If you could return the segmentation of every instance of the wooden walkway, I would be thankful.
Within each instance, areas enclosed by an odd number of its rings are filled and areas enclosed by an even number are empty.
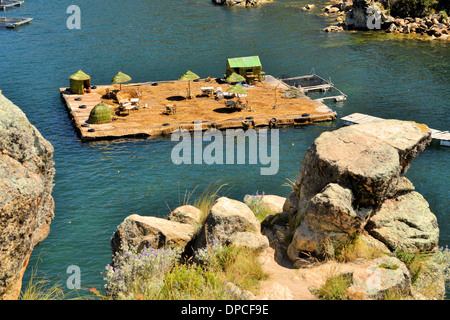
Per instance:
[[[13,29],[17,27],[18,26],[29,23],[30,22],[34,19],[33,18],[29,18],[9,17],[0,17],[0,27],[10,28]]]
[[[337,102],[341,101],[345,101],[348,97],[344,93],[335,87],[331,80],[332,79],[327,80],[317,75],[313,69],[312,74],[301,76],[285,78],[280,79],[286,84],[297,87],[300,87],[305,94],[311,91],[320,91],[325,92],[334,89],[340,94],[336,95],[330,96],[316,99],[315,100],[322,104],[324,100],[333,100]]]
[[[376,117],[364,114],[358,113],[354,113],[352,114],[341,118],[344,125],[348,125],[365,123],[374,121],[385,120],[382,118]],[[442,146],[450,146],[450,131],[442,131],[430,128],[432,139],[438,140]]]
[[[0,0],[0,10],[1,10],[5,11],[8,7],[9,8],[20,6],[22,5],[24,1],[8,0]]]

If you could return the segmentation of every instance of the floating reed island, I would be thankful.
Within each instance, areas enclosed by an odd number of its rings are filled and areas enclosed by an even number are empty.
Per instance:
[[[71,77],[71,88],[59,88],[78,134],[83,141],[124,138],[143,138],[170,134],[179,129],[194,131],[194,123],[201,123],[203,130],[215,128],[221,130],[225,129],[271,127],[305,125],[320,121],[330,121],[336,119],[337,114],[320,101],[313,100],[304,95],[300,89],[291,87],[269,75],[258,76],[257,80],[251,80],[251,85],[241,85],[230,81],[239,74],[233,73],[224,79],[214,78],[200,79],[193,73],[188,72],[178,80],[129,84],[131,77],[119,72],[111,85],[90,86],[91,77],[80,71]]]

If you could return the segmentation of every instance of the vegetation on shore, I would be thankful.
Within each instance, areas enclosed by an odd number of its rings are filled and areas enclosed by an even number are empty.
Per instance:
[[[90,290],[101,299],[128,300],[177,300],[181,299],[206,300],[219,300],[224,299],[231,300],[245,298],[246,291],[257,292],[259,281],[267,277],[258,261],[258,252],[243,247],[225,246],[218,244],[212,244],[195,252],[194,257],[183,262],[180,249],[161,249],[145,248],[139,252],[134,248],[124,244],[121,252],[113,256],[113,264],[106,267],[106,279],[105,292],[101,293],[95,289]]]
[[[394,16],[409,17],[422,17],[426,16],[430,14],[437,13],[442,11],[448,13],[450,10],[450,3],[446,0],[396,0],[389,6],[390,14]]]

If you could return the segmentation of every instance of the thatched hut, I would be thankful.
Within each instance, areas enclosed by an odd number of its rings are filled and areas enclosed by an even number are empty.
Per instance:
[[[70,91],[74,94],[84,94],[84,90],[85,88],[89,88],[91,85],[91,80],[90,76],[85,73],[81,70],[79,70],[74,74],[69,77],[70,79]]]
[[[110,122],[112,118],[111,115],[111,110],[109,106],[105,103],[101,102],[101,103],[97,104],[91,111],[87,122],[91,124],[99,124],[106,123]]]

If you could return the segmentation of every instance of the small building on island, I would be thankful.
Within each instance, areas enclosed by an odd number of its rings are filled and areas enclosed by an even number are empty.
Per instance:
[[[254,80],[262,81],[262,65],[260,61],[259,56],[249,56],[247,57],[243,57],[231,58],[227,59],[226,72],[226,77],[230,76],[234,72],[246,78],[246,82],[250,82]]]
[[[87,121],[90,124],[101,124],[111,122],[112,118],[111,113],[111,109],[106,103],[102,102],[98,104],[91,110],[89,117]]]
[[[90,76],[85,73],[81,70],[79,70],[74,74],[69,77],[70,79],[70,89],[71,93],[76,94],[84,94],[84,89],[86,88],[90,88],[91,84],[91,80]]]

